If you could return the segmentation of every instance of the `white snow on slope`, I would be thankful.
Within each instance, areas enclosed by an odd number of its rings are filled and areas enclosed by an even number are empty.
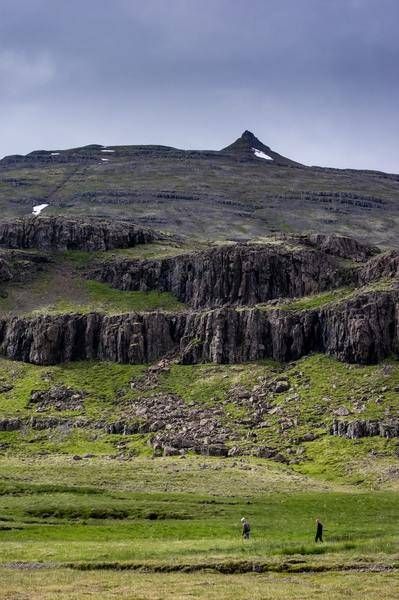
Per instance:
[[[101,152],[106,153],[113,153],[116,151],[112,149],[102,149]]]
[[[51,156],[57,156],[61,153],[58,152],[51,152]]]
[[[40,204],[42,205],[37,205],[33,207],[32,214],[36,216],[38,216],[45,208],[49,206],[49,204]]]
[[[252,148],[253,151],[256,157],[268,160],[272,160],[274,159],[263,152],[255,148]]]
[[[101,161],[106,162],[108,162],[110,160],[106,158],[101,158]]]

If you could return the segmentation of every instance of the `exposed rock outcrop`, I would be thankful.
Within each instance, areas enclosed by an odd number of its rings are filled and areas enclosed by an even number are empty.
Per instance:
[[[294,360],[313,351],[325,352],[344,361],[365,364],[378,361],[398,348],[398,309],[399,292],[371,292],[323,309],[298,312],[271,310],[222,308],[217,310],[171,314],[163,313],[129,314],[114,316],[93,313],[86,315],[41,316],[33,318],[10,317],[0,320],[0,353],[10,358],[38,364],[54,364],[72,360],[95,359],[126,363],[151,363],[172,352],[180,352],[182,362],[189,364],[210,361],[216,363],[230,363],[252,361],[270,357],[282,361]]]
[[[381,254],[368,261],[361,269],[359,272],[359,282],[362,284],[366,284],[382,278],[398,278],[399,274],[399,251],[392,251],[390,252]]]
[[[114,287],[125,290],[149,290],[154,289],[171,292],[181,301],[195,308],[211,308],[227,305],[251,305],[282,297],[297,297],[315,293],[343,285],[354,278],[353,272],[344,267],[332,255],[314,251],[305,247],[292,247],[288,244],[279,243],[266,245],[238,245],[216,248],[201,252],[162,259],[133,261],[128,259],[107,261],[90,270],[89,277],[110,284]]]
[[[308,243],[317,248],[322,252],[325,253],[340,257],[354,260],[358,262],[363,262],[379,252],[377,248],[363,244],[351,237],[332,234],[324,234],[316,233],[302,238],[304,242],[308,241]]]
[[[28,281],[34,277],[38,271],[42,271],[45,265],[51,262],[49,258],[42,254],[32,254],[27,252],[10,250],[0,250],[0,283],[6,283],[10,281]]]
[[[378,436],[388,438],[399,438],[399,420],[392,419],[388,419],[384,421],[372,420],[358,420],[352,421],[334,420],[331,430],[332,435],[333,435],[355,439],[372,436]]]
[[[0,245],[8,248],[21,249],[60,250],[84,250],[89,251],[106,250],[129,247],[159,239],[160,235],[151,230],[139,228],[130,222],[116,221],[112,222],[93,219],[68,219],[61,217],[31,217],[14,221],[0,222]]]
[[[56,386],[46,390],[36,390],[31,393],[29,404],[34,406],[37,412],[43,412],[49,409],[54,409],[58,411],[73,410],[81,410],[83,407],[83,402],[86,394],[82,391],[76,390],[62,386]]]
[[[12,279],[12,270],[10,265],[8,261],[1,257],[0,258],[0,283],[8,281]]]
[[[270,164],[298,167],[303,167],[303,165],[277,153],[263,143],[250,131],[246,130],[237,140],[222,150],[222,152],[233,156],[242,161],[255,160],[264,153],[267,158],[269,159],[264,162]],[[255,151],[262,153],[262,154],[256,154]]]

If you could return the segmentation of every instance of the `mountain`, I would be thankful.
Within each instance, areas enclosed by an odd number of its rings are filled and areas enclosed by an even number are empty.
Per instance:
[[[31,215],[34,205],[50,215],[130,219],[138,226],[154,228],[193,240],[241,240],[259,238],[278,231],[293,233],[307,232],[338,233],[385,246],[397,246],[399,237],[399,175],[370,171],[305,166],[278,153],[260,141],[250,131],[246,131],[235,142],[219,151],[183,150],[161,145],[113,146],[90,145],[67,150],[35,151],[25,156],[8,156],[0,161],[0,205],[2,218]]]
[[[222,150],[223,153],[228,153],[241,159],[251,159],[255,157],[258,159],[266,160],[275,165],[286,166],[296,166],[303,167],[303,165],[279,154],[264,144],[250,131],[246,130],[236,141]]]
[[[0,161],[0,411],[0,534],[7,546],[7,563],[13,571],[44,566],[48,573],[62,566],[71,573],[116,569],[118,579],[130,571],[193,577],[193,569],[235,573],[277,571],[346,570],[385,570],[390,576],[397,557],[391,523],[398,519],[399,359],[399,321],[398,176],[375,172],[326,169],[301,165],[275,152],[247,131],[236,142],[219,151],[186,151],[163,146],[89,146],[67,150],[41,151]],[[329,522],[322,554],[315,554],[311,526],[316,515]],[[243,547],[237,527],[242,514],[254,525],[256,544]],[[50,596],[65,584],[51,584]],[[43,569],[37,592],[42,597]],[[182,587],[180,577],[171,593]]]

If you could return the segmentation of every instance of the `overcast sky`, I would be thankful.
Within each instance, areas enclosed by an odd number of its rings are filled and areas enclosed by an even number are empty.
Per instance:
[[[0,0],[0,156],[40,149],[57,149],[94,143],[117,144],[158,143],[180,147],[218,149],[232,142],[245,129],[251,129],[262,141],[279,152],[307,164],[376,169],[399,173],[399,0]]]

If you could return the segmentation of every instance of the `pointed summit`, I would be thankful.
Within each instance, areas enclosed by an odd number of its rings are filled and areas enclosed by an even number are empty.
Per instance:
[[[223,153],[228,153],[234,155],[243,160],[257,160],[261,159],[270,163],[271,164],[283,165],[302,166],[301,164],[279,154],[261,142],[252,132],[245,130],[240,138],[222,150]]]

